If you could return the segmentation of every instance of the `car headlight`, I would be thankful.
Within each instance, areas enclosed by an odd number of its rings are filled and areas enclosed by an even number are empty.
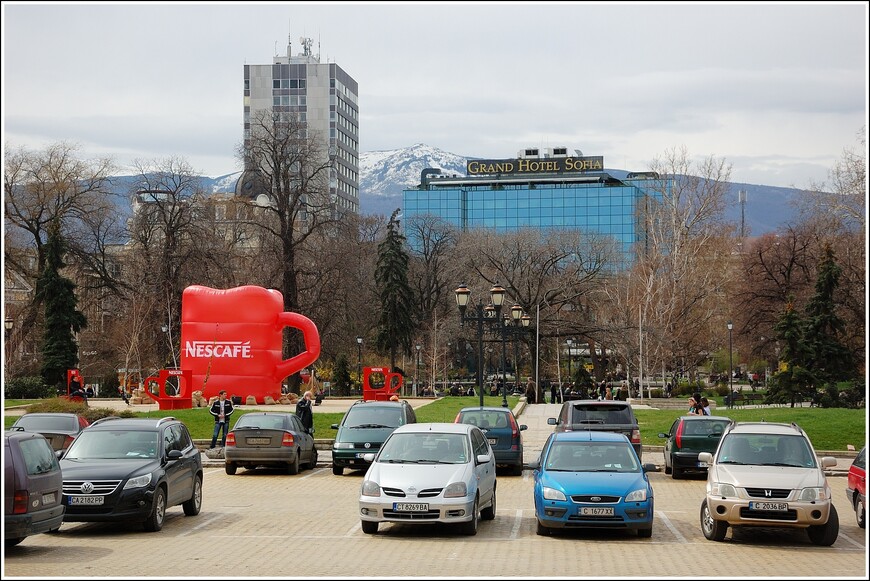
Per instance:
[[[124,489],[130,489],[148,486],[152,479],[152,474],[148,472],[148,474],[132,478],[131,478],[124,484]]]
[[[820,501],[829,498],[829,495],[824,487],[811,487],[809,488],[805,488],[800,491],[799,500],[802,501]]]
[[[335,442],[333,448],[336,449],[353,449],[354,445],[353,443],[347,442]]]
[[[565,501],[566,497],[562,491],[548,487],[542,487],[543,498],[546,500],[550,500]]]
[[[366,496],[380,497],[380,486],[376,482],[369,480],[364,480],[361,486],[361,495]]]
[[[630,492],[625,498],[625,502],[641,502],[647,500],[647,488],[643,488]]]
[[[466,482],[455,482],[450,484],[445,488],[444,495],[445,498],[453,498],[464,497],[468,495]]]
[[[735,487],[731,484],[715,482],[708,486],[709,494],[713,496],[730,497],[738,497],[737,492]]]

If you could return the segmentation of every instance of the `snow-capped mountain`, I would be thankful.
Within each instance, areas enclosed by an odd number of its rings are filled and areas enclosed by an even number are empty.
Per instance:
[[[406,148],[384,151],[365,152],[360,155],[360,191],[373,196],[401,196],[403,190],[414,188],[419,184],[422,170],[429,168],[441,169],[443,173],[465,175],[467,159],[472,159],[446,152],[437,148],[420,143]]]

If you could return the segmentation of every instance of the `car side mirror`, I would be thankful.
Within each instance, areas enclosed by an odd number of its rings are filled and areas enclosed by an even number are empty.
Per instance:
[[[644,463],[642,466],[644,472],[659,472],[659,469],[657,465],[652,463]]]
[[[56,458],[59,460],[62,458],[66,451],[67,450],[60,449],[62,450],[56,450],[55,453]]]
[[[529,469],[536,470],[540,469],[540,462],[537,460],[533,460],[535,461],[531,461],[527,464]]]
[[[556,418],[548,418],[547,420],[547,424],[550,425],[556,425],[557,423],[557,422]]]
[[[528,428],[528,426],[524,424],[522,424],[519,426],[519,430],[522,431],[527,430]]]
[[[336,423],[331,425],[331,429],[336,430],[338,429],[339,425]]]
[[[370,463],[373,462],[376,454],[374,453],[366,453],[362,455],[363,460]]]
[[[167,459],[170,460],[177,460],[183,457],[183,453],[179,450],[175,449],[171,450],[167,453]]]
[[[476,463],[479,464],[483,464],[487,463],[491,460],[491,456],[488,454],[482,454],[476,456]]]
[[[713,459],[712,461],[713,455],[709,452],[701,452],[698,456],[698,462],[704,462],[708,464],[708,465],[712,464]]]
[[[837,458],[829,456],[821,457],[821,463],[823,468],[833,467],[837,465]]]
[[[665,433],[659,433],[658,436],[660,438],[668,438],[669,436],[669,434]]]

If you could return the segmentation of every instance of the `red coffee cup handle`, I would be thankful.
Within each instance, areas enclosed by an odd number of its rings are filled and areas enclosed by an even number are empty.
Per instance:
[[[277,322],[280,328],[289,326],[298,329],[302,332],[306,350],[299,354],[278,364],[275,371],[275,380],[279,381],[309,366],[315,362],[320,354],[321,347],[318,329],[312,321],[306,317],[297,313],[289,312],[279,312]]]

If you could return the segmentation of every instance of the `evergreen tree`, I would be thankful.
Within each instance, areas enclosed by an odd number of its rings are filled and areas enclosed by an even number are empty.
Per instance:
[[[799,395],[807,391],[812,391],[817,380],[807,367],[806,363],[809,357],[804,338],[804,323],[794,308],[791,297],[783,314],[774,328],[778,338],[784,344],[779,358],[786,364],[786,369],[775,374],[771,379],[767,398],[768,402],[790,402],[793,408],[795,402]]]
[[[381,353],[389,352],[391,368],[395,370],[397,351],[401,349],[403,353],[410,355],[412,339],[414,332],[414,306],[412,290],[408,282],[409,258],[404,248],[405,237],[399,230],[399,221],[395,218],[400,210],[396,209],[390,218],[385,239],[378,246],[378,253],[375,277],[381,304],[381,310],[375,342],[376,349]]]
[[[842,270],[836,263],[830,245],[826,244],[815,287],[815,293],[811,298],[805,309],[804,331],[804,340],[808,354],[807,365],[819,381],[828,383],[855,378],[855,369],[852,355],[848,348],[839,341],[838,337],[845,332],[844,322],[835,312],[834,294],[839,285],[839,281]]]
[[[47,385],[65,385],[67,370],[76,367],[78,362],[77,345],[74,335],[87,326],[87,319],[77,308],[77,300],[74,291],[76,285],[70,280],[60,274],[65,265],[63,258],[66,251],[66,245],[61,235],[59,220],[55,220],[49,225],[46,246],[46,266],[36,285],[36,295],[44,306],[45,328],[42,349],[42,362],[41,375]]]
[[[333,383],[337,394],[341,396],[349,396],[351,393],[352,379],[350,373],[349,366],[347,358],[344,354],[340,354],[336,359],[335,366],[333,372]]]

